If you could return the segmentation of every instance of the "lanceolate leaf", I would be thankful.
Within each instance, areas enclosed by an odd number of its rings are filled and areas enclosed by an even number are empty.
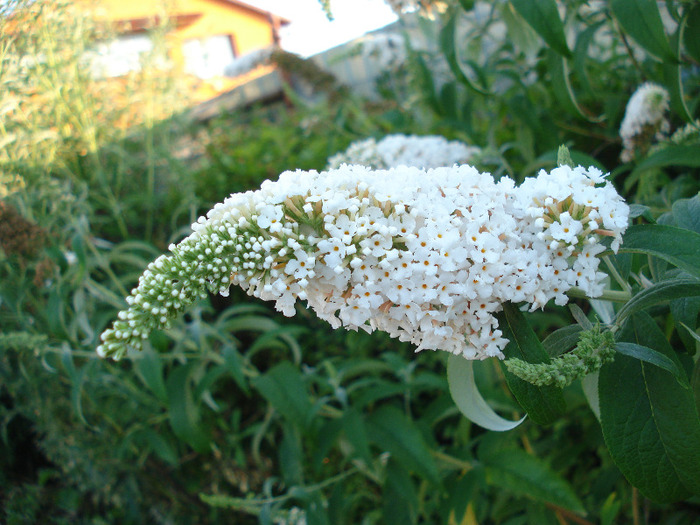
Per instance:
[[[539,459],[519,449],[504,449],[487,454],[480,458],[486,467],[487,478],[489,483],[507,491],[526,495],[537,501],[553,503],[579,514],[585,514],[585,509],[569,484]]]
[[[543,39],[549,46],[559,54],[568,58],[572,58],[572,53],[568,47],[564,31],[564,27],[559,15],[558,9],[555,0],[511,0],[511,3],[515,9],[527,22]]]
[[[450,393],[459,410],[472,422],[486,429],[496,431],[505,431],[513,429],[523,422],[525,417],[517,421],[509,421],[496,414],[483,398],[480,393],[474,379],[473,362],[457,355],[449,355],[447,369],[447,375]]]
[[[572,115],[591,121],[596,121],[601,119],[589,117],[580,105],[574,92],[569,77],[569,67],[566,58],[550,51],[549,58],[549,71],[551,76],[552,88],[554,94],[557,98],[562,106]]]
[[[700,62],[700,4],[696,4],[689,8],[686,17],[685,15],[682,37],[682,42],[685,48],[685,52],[698,62]]]
[[[447,22],[440,32],[439,38],[440,44],[444,57],[453,73],[459,81],[469,88],[481,94],[488,94],[488,89],[478,85],[467,76],[462,69],[458,58],[455,40],[456,24],[458,15],[453,11]]]
[[[553,386],[538,387],[522,380],[509,372],[505,366],[501,363],[508,385],[518,402],[532,419],[538,424],[545,425],[552,423],[565,411],[566,406],[561,389]],[[503,305],[504,310],[498,317],[499,325],[505,337],[510,341],[504,350],[506,358],[517,358],[532,363],[549,363],[550,358],[525,318],[516,305],[508,302]]]
[[[375,411],[367,420],[367,430],[369,439],[381,449],[390,453],[395,460],[408,470],[420,474],[435,484],[439,484],[439,473],[429,449],[422,436],[414,424],[410,421],[396,408],[389,406],[384,406]]]
[[[305,427],[313,416],[313,406],[309,398],[299,370],[289,362],[285,361],[277,365],[261,376],[253,379],[253,385],[274,408],[284,417],[293,424]]]
[[[683,387],[690,388],[684,372],[680,369],[672,359],[661,353],[650,348],[633,343],[620,342],[615,345],[615,350],[619,353],[659,367],[671,373],[679,382]]]
[[[649,169],[671,166],[700,167],[700,157],[698,154],[697,146],[683,145],[677,145],[673,144],[667,146],[646,158],[638,164],[630,175],[630,177],[637,176],[639,173]]]
[[[579,340],[583,328],[577,324],[572,324],[558,329],[549,335],[542,343],[548,354],[552,357],[559,355],[575,347]]]
[[[634,40],[651,54],[662,60],[675,62],[677,60],[666,37],[663,25],[656,0],[611,0],[610,4],[614,14],[623,30],[629,34]]]
[[[670,301],[670,307],[671,311],[677,331],[686,348],[690,352],[694,352],[696,347],[695,330],[697,326],[698,316],[700,313],[700,297],[689,297]]]
[[[134,359],[134,366],[137,373],[142,381],[161,402],[167,403],[167,394],[163,374],[163,368],[162,361],[150,345],[146,345],[144,351],[141,355],[141,359]]]
[[[670,502],[682,499],[693,493],[700,495],[700,420],[691,390],[681,386],[670,373],[656,366],[625,356],[617,355],[615,361],[604,366],[600,371],[599,387],[601,423],[606,443],[614,460],[627,479],[650,499],[662,502]],[[651,317],[643,313],[631,317],[621,337],[636,344],[654,349],[672,360],[680,368],[680,364],[664,335]]]
[[[635,253],[642,253],[655,256],[667,261],[690,274],[700,277],[700,234],[682,228],[655,224],[657,225],[635,225],[630,227],[625,234],[620,252]]]
[[[190,383],[190,374],[193,366],[189,365],[179,366],[170,372],[167,382],[168,404],[168,410],[171,426],[176,436],[187,443],[198,452],[208,452],[210,444],[210,437],[201,424],[199,406],[194,400]]]
[[[668,88],[670,96],[670,105],[672,110],[678,114],[687,122],[692,122],[693,118],[686,104],[682,74],[681,63],[677,61],[665,61],[663,65],[664,85]],[[680,43],[681,45],[680,36],[681,29],[680,28],[671,36],[670,43],[675,52],[675,56],[680,56],[681,52]]]
[[[700,280],[691,278],[678,278],[670,280],[664,281],[656,283],[650,287],[638,293],[619,310],[617,318],[617,323],[619,324],[630,315],[654,305],[675,299],[690,297],[700,296]]]

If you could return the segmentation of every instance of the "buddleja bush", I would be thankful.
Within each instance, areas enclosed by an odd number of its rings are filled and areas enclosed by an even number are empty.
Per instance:
[[[530,419],[544,426],[555,422],[567,412],[562,388],[581,378],[592,409],[598,417],[610,454],[627,479],[651,500],[672,503],[698,494],[700,474],[700,421],[694,387],[699,265],[698,197],[676,201],[669,213],[657,221],[647,208],[628,208],[598,169],[577,167],[566,149],[560,151],[558,168],[524,181],[519,188],[508,177],[495,180],[470,168],[369,170],[355,165],[320,173],[286,173],[256,192],[234,195],[195,224],[192,235],[151,264],[128,299],[129,307],[102,337],[99,354],[119,358],[138,348],[153,329],[166,328],[177,313],[208,291],[227,294],[231,283],[262,299],[273,300],[285,315],[295,315],[297,298],[334,326],[384,332],[422,348],[451,351],[447,372],[452,396],[463,413],[484,427],[503,431],[518,424],[502,419],[487,407],[475,386],[469,358],[504,357],[502,373],[510,390]],[[671,103],[681,119],[692,117],[684,96],[683,67],[696,59],[697,43],[688,28],[699,16],[696,7],[681,4],[667,16],[676,18],[675,50],[669,42],[656,3],[612,2],[610,12],[571,8],[565,26],[553,1],[448,6],[440,36],[442,54],[456,80],[427,97],[439,114],[458,102],[460,84],[495,117],[507,109],[502,98],[516,99],[524,109],[533,95],[542,105],[531,117],[548,114],[549,138],[531,149],[526,144],[541,133],[530,125],[491,134],[496,138],[515,133],[525,174],[538,163],[537,150],[565,138],[589,145],[597,136],[560,121],[554,109],[565,109],[571,117],[600,127],[608,146],[623,140],[622,161],[638,163],[624,180],[625,188],[637,184],[639,198],[650,192],[648,168],[672,165],[696,166],[694,124],[672,140],[663,135],[670,130],[664,116]],[[588,79],[590,63],[622,64],[635,63],[644,72],[660,74],[669,88],[642,86],[623,114],[599,96],[584,105],[577,95],[570,68],[576,66],[580,82],[604,81],[611,73]],[[571,310],[578,323],[551,334],[547,348],[538,340],[518,302],[534,310],[551,301],[564,306],[570,296],[599,298],[591,303],[597,317],[594,323],[576,307]],[[546,45],[522,35],[523,54],[491,26],[502,22],[525,33],[533,29]],[[474,138],[484,131],[476,128],[468,98],[459,114]],[[678,333],[664,333],[658,324],[667,307]],[[476,51],[459,43],[470,35],[492,45]],[[486,25],[463,13],[491,9]],[[425,4],[395,6],[398,11],[428,9]],[[566,31],[577,39],[575,52],[570,49]],[[629,71],[615,82],[631,81],[636,76]],[[620,129],[602,124],[604,120],[622,122]],[[613,174],[623,180],[628,164]],[[504,66],[505,56],[519,59]],[[435,473],[423,464],[426,478]],[[573,158],[591,159],[574,151]],[[611,16],[623,29],[608,23]]]
[[[483,523],[641,522],[642,507],[650,522],[692,523],[697,509],[698,452],[697,351],[699,230],[696,128],[692,124],[698,46],[691,32],[698,8],[681,2],[671,14],[681,20],[677,41],[655,22],[656,3],[637,3],[638,13],[625,13],[626,1],[592,9],[582,3],[492,2],[478,27],[466,23],[471,12],[485,6],[462,1],[444,12],[424,1],[408,6],[441,20],[438,54],[416,53],[414,81],[422,90],[399,107],[421,113],[421,132],[438,130],[480,147],[468,167],[374,169],[344,166],[328,172],[290,172],[252,192],[235,194],[194,225],[191,234],[167,252],[144,243],[100,241],[92,230],[65,231],[78,264],[53,249],[59,265],[33,289],[14,254],[3,260],[3,328],[2,347],[4,450],[15,451],[37,431],[49,461],[37,480],[7,489],[8,518],[73,522],[90,515],[112,522],[167,521],[293,523]],[[415,137],[396,137],[386,158],[423,161],[439,156],[441,140],[431,140],[428,154],[405,154]],[[679,45],[678,61],[659,61],[647,35]],[[263,306],[249,304],[242,290],[274,303],[292,319],[272,318]],[[123,357],[119,363],[92,358],[102,328],[101,354]],[[507,22],[509,38],[493,39],[489,28]],[[147,268],[125,305],[118,296]],[[376,139],[364,158],[375,158],[386,143]],[[601,32],[604,54],[585,44]],[[437,65],[441,54],[448,66],[433,76],[425,65]],[[4,462],[17,471],[19,454],[2,454]],[[330,331],[320,317],[352,329]],[[633,21],[644,20],[654,31],[635,31]],[[560,143],[568,143],[573,159],[555,150]],[[325,139],[315,134],[309,137],[321,151]],[[411,354],[418,347],[449,350]],[[248,127],[240,136],[258,137]]]

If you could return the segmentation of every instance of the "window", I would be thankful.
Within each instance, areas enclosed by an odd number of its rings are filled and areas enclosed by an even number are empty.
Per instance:
[[[109,42],[100,44],[90,58],[93,74],[97,77],[115,77],[125,75],[133,71],[139,71],[142,66],[143,56],[150,54],[153,50],[153,42],[147,34],[133,34],[121,36]]]
[[[235,55],[230,35],[217,35],[205,38],[187,40],[183,44],[183,51],[185,63],[185,71],[201,78],[210,78],[216,76],[223,76],[225,69],[234,59]]]

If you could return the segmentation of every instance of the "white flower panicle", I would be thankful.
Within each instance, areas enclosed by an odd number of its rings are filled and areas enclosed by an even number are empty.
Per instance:
[[[466,164],[473,160],[481,151],[478,147],[469,146],[459,141],[449,141],[440,136],[408,136],[400,134],[393,134],[385,137],[378,142],[372,138],[366,139],[352,143],[345,152],[339,153],[331,157],[328,162],[328,169],[338,168],[343,164],[357,164],[377,169],[397,168],[401,166],[407,166],[425,169],[452,166],[456,164]]]
[[[665,115],[669,108],[669,93],[662,87],[653,83],[645,83],[638,88],[629,100],[620,129],[620,135],[623,141],[623,150],[621,154],[621,161],[626,162],[632,161],[639,153],[646,153],[653,139],[660,140],[669,129],[669,124],[665,117]]]
[[[98,354],[120,359],[130,347],[138,349],[151,330],[168,326],[169,321],[188,304],[209,292],[227,293],[231,284],[239,285],[251,295],[275,302],[277,309],[292,317],[297,299],[305,300],[317,315],[335,327],[384,331],[421,349],[442,349],[474,360],[501,355],[506,343],[495,316],[505,301],[528,302],[532,309],[540,308],[553,298],[558,305],[567,303],[566,291],[576,285],[594,296],[601,294],[603,274],[597,271],[602,238],[610,235],[615,252],[627,223],[628,207],[597,169],[560,167],[528,180],[519,188],[507,177],[497,181],[469,166],[423,170],[411,166],[377,172],[356,164],[325,172],[284,172],[276,182],[264,181],[260,190],[232,195],[193,225],[194,233],[150,265],[127,300],[129,307],[103,336]]]

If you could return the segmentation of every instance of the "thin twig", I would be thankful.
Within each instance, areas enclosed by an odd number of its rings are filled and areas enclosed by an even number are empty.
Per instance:
[[[635,486],[632,493],[633,519],[633,525],[640,525],[640,517],[638,505],[638,491]]]

